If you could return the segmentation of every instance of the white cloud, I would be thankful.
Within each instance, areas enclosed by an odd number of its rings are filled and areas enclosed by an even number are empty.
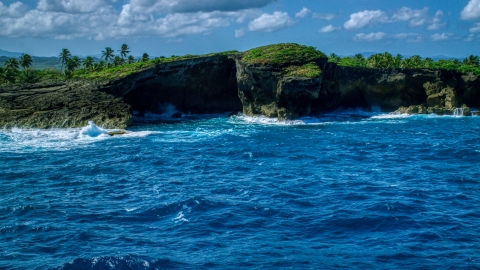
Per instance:
[[[298,17],[303,18],[309,15],[311,12],[310,10],[304,7],[303,6],[302,10],[297,13],[296,13],[295,17]]]
[[[350,20],[344,23],[344,28],[348,30],[349,29],[363,28],[369,24],[376,23],[382,23],[387,22],[388,18],[385,12],[384,12],[380,10],[366,10],[361,12],[355,13],[350,15]]]
[[[435,15],[430,24],[428,25],[427,30],[438,30],[444,27],[446,24],[441,22],[441,18],[442,18],[444,14],[443,11],[439,10],[438,10]]]
[[[20,2],[15,2],[11,4],[7,7],[1,1],[0,4],[0,16],[5,17],[12,17],[10,18],[20,17],[24,15],[28,9],[28,7],[22,3]]]
[[[57,0],[39,0],[37,5],[37,9],[43,11],[51,11],[71,13],[87,13],[92,12],[101,7],[105,7],[110,5],[116,2],[118,0]]]
[[[362,33],[356,34],[353,39],[357,41],[377,41],[383,39],[386,35],[386,34],[382,32],[378,32],[376,33],[372,33],[368,34]]]
[[[235,38],[239,38],[245,35],[245,29],[237,29],[239,30],[235,30]]]
[[[479,19],[480,17],[480,0],[470,0],[469,2],[461,12],[461,19],[466,20],[472,20]]]
[[[323,27],[320,29],[319,30],[320,33],[327,33],[332,32],[338,30],[342,29],[340,28],[342,27],[334,27],[333,25],[329,25],[324,27]]]
[[[409,42],[419,42],[423,40],[423,38],[420,34],[416,33],[399,33],[401,34],[397,34],[393,35],[393,38],[400,39],[404,39]]]
[[[327,14],[318,13],[314,13],[313,12],[312,17],[315,18],[323,20],[327,20],[328,21],[333,19],[337,17],[335,14],[325,13]]]
[[[428,8],[424,8],[423,10],[415,10],[407,7],[403,7],[395,13],[390,20],[395,21],[409,21],[409,26],[411,27],[415,27],[424,25],[428,20]]]
[[[436,33],[431,36],[431,39],[434,41],[444,41],[449,39],[452,34],[448,33],[444,33],[440,34],[441,33]]]
[[[480,32],[480,23],[476,23],[474,27],[470,28],[469,31],[471,33],[475,33]]]
[[[465,38],[464,41],[469,41],[467,42],[472,41],[474,40],[474,38],[475,35],[474,34],[470,34],[468,38],[467,36],[466,40]]]
[[[289,16],[286,12],[279,12],[277,11],[272,14],[268,14],[264,13],[249,23],[248,28],[249,31],[259,31],[270,32],[293,25],[294,22]]]
[[[173,13],[159,18],[149,14],[135,12],[131,4],[125,4],[120,13],[112,7],[101,7],[90,13],[69,13],[53,11],[30,10],[18,18],[3,15],[6,9],[2,4],[0,8],[0,36],[7,37],[49,37],[59,39],[73,39],[77,38],[104,39],[124,37],[158,36],[169,38],[180,38],[187,35],[211,33],[214,29],[227,26],[242,16],[250,16],[258,13],[248,10],[233,12],[221,12]]]

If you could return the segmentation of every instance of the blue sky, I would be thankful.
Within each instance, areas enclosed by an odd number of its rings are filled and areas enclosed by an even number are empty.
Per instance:
[[[68,48],[74,55],[98,55],[107,45],[117,50],[124,42],[130,46],[134,55],[139,55],[145,52],[155,56],[197,54],[230,50],[242,51],[258,46],[283,42],[292,42],[314,46],[328,54],[351,55],[364,52],[390,52],[395,54],[428,56],[443,55],[454,57],[464,57],[472,54],[480,56],[480,0],[399,0],[395,1],[363,0],[160,0],[0,0],[0,49],[42,56],[57,56],[62,48]]]

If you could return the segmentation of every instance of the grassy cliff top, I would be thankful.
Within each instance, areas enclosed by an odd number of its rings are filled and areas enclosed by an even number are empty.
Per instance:
[[[311,46],[306,46],[293,43],[283,43],[281,44],[276,44],[259,47],[246,51],[243,57],[243,61],[249,64],[268,64],[284,66],[293,65],[303,65],[322,58],[328,58],[325,54]]]

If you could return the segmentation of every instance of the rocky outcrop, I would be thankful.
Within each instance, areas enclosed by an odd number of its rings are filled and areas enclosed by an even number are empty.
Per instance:
[[[108,128],[124,128],[132,123],[132,114],[135,110],[140,115],[146,112],[163,113],[162,108],[166,104],[171,104],[184,113],[217,113],[242,111],[248,115],[262,115],[284,119],[290,119],[305,115],[335,110],[340,107],[380,107],[385,111],[396,111],[403,113],[418,114],[427,113],[472,115],[470,108],[480,108],[480,80],[478,76],[443,70],[372,69],[368,68],[340,67],[333,63],[326,63],[326,59],[320,59],[314,64],[321,69],[320,76],[312,78],[293,76],[287,76],[284,67],[258,63],[254,64],[246,64],[239,55],[205,57],[160,64],[121,78],[105,81],[71,81],[44,83],[25,85],[0,85],[0,127],[36,127],[40,128],[61,127],[84,127],[90,119],[100,126]],[[181,117],[180,113],[172,117]]]
[[[86,125],[90,119],[98,125],[107,128],[124,128],[131,124],[133,111],[138,111],[140,115],[146,111],[161,113],[164,104],[173,104],[177,109],[187,113],[213,113],[243,110],[238,95],[235,72],[235,62],[227,56],[213,56],[179,61],[157,65],[140,71],[122,78],[106,81],[69,81],[33,84],[29,85],[0,85],[0,127],[35,127],[40,128],[63,127],[81,127]]]
[[[102,86],[101,84],[87,81],[63,81],[65,82],[47,83],[27,85],[0,86],[0,127],[4,128],[8,128],[16,126],[21,127],[35,127],[39,128],[66,127],[78,127],[85,126],[90,119],[108,128],[124,128],[132,122],[132,116],[130,112],[130,106],[123,102],[122,98],[116,96],[99,90]]]
[[[147,111],[155,113],[162,113],[162,105],[171,104],[184,113],[209,113],[238,112],[242,111],[242,105],[238,97],[235,63],[229,56],[212,56],[172,62],[158,65],[151,69],[138,73],[130,75],[108,91],[121,92],[125,102],[131,105],[133,110],[141,114]]]
[[[301,77],[294,77],[285,75],[281,66],[270,65],[266,64],[246,64],[237,56],[236,62],[238,94],[243,106],[243,113],[250,116],[259,115],[281,119],[291,119],[310,114],[312,101],[317,99],[321,89],[322,75],[313,78]]]
[[[387,112],[395,111],[414,114],[419,113],[454,114],[456,108],[461,108],[465,115],[469,115],[469,107],[480,107],[480,77],[470,74],[463,74],[453,71],[421,69],[381,69],[354,67],[340,67],[333,63],[328,63],[324,68],[324,75],[320,94],[318,99],[313,102],[312,108],[313,112],[322,112],[332,110],[341,107],[371,107],[376,106]]]

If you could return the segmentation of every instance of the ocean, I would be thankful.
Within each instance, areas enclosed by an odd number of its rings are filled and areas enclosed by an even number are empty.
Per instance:
[[[0,269],[289,269],[384,269],[399,268],[432,269],[480,269],[480,117],[466,117],[423,115],[409,116],[351,109],[289,121],[239,115],[185,115],[181,120],[150,114],[136,120],[125,135],[111,137],[93,124],[82,129],[0,129]]]

